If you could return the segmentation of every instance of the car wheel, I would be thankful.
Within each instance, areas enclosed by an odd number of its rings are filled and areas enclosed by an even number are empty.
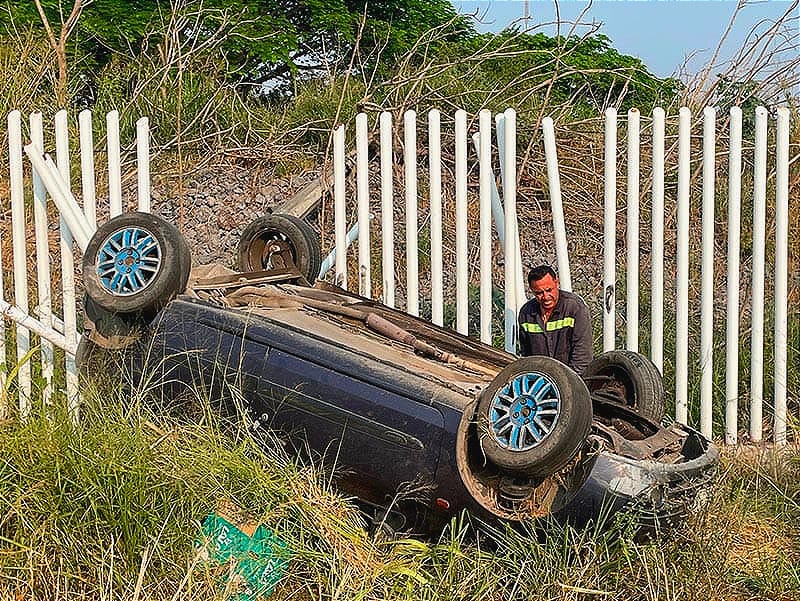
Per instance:
[[[95,342],[85,334],[80,337],[76,351],[75,361],[79,377],[85,381],[100,382],[104,385],[114,385],[119,383],[118,379],[109,376],[109,374],[116,374],[119,370],[118,360],[119,354],[112,350],[106,349]]]
[[[111,312],[99,306],[89,295],[85,293],[83,301],[84,312],[86,317],[85,330],[90,331],[92,340],[101,347],[108,349],[120,349],[128,346],[140,338],[144,323],[138,314],[130,313],[117,313]]]
[[[630,407],[643,417],[658,424],[665,414],[665,401],[662,377],[657,367],[645,356],[633,351],[623,350],[614,350],[602,354],[593,360],[586,369],[584,376],[591,394],[599,396],[604,399],[622,403]]]
[[[321,265],[321,251],[319,241],[313,229],[301,219],[290,215],[280,214],[272,214],[257,218],[244,229],[238,246],[239,268],[242,272],[258,271],[273,268],[272,256],[288,250],[295,265],[303,276],[310,282],[316,281]]]
[[[590,430],[592,419],[592,407],[588,390],[582,379],[565,364],[546,356],[534,356],[520,359],[510,364],[498,374],[482,394],[477,408],[481,435],[481,444],[488,460],[501,469],[514,473],[539,478],[547,477],[567,465],[575,456],[583,445]]]
[[[191,257],[187,243],[177,228],[156,216],[147,213],[131,212],[117,216],[100,227],[92,237],[84,253],[83,266],[83,277],[87,294],[99,307],[113,313],[143,313],[156,311],[185,289],[188,280]]]

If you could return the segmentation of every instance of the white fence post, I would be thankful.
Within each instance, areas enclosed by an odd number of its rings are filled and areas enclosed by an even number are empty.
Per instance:
[[[335,265],[335,284],[347,290],[347,244],[346,240],[347,222],[345,198],[346,192],[345,167],[345,129],[343,124],[334,130],[334,196],[335,248],[336,252]]]
[[[553,120],[549,117],[545,117],[542,121],[542,127],[544,138],[547,171],[557,257],[559,282],[561,288],[568,291],[572,290],[565,223],[563,211],[558,163]]]
[[[24,149],[33,167],[39,174],[48,192],[59,210],[62,219],[65,220],[75,241],[83,253],[86,248],[95,230],[89,223],[67,186],[49,155],[43,155],[40,149],[33,144],[29,144]]]
[[[429,221],[430,227],[431,296],[432,323],[443,326],[443,286],[442,227],[441,138],[440,112],[433,108],[428,114],[429,165],[430,217]]]
[[[726,336],[726,391],[725,422],[725,442],[729,445],[736,444],[738,436],[738,404],[739,334],[740,318],[739,314],[740,260],[741,182],[742,156],[742,110],[738,107],[732,107],[730,111],[730,139],[728,173],[728,214]]]
[[[650,358],[663,375],[664,335],[664,321],[663,317],[664,297],[664,188],[665,116],[663,109],[657,107],[653,112],[653,141],[651,240],[651,323]]]
[[[356,117],[356,148],[357,158],[356,165],[358,236],[358,252],[359,294],[364,297],[371,298],[371,271],[370,264],[371,250],[369,208],[369,176],[368,153],[368,119],[366,113],[359,113]]]
[[[517,296],[512,292],[522,290],[517,231],[515,227],[516,191],[515,113],[510,109],[497,117],[496,129],[505,202],[501,204],[492,167],[492,114],[486,109],[479,114],[479,131],[472,137],[479,160],[480,182],[479,266],[480,272],[480,340],[492,343],[493,283],[493,221],[505,252],[505,310],[506,350],[515,351]],[[691,367],[700,369],[699,427],[706,436],[713,434],[714,262],[716,163],[716,112],[710,107],[703,110],[702,189],[701,258],[699,362]],[[675,296],[675,413],[678,423],[689,422],[689,348],[698,348],[689,342],[689,284],[692,205],[692,113],[686,106],[679,113]],[[741,109],[733,108],[730,114],[730,143],[728,164],[725,443],[736,444],[738,425],[738,349],[741,344],[739,315],[742,148]],[[789,115],[785,108],[778,111],[776,158],[775,323],[775,406],[774,439],[777,445],[786,443],[788,224]],[[753,235],[750,439],[757,442],[762,438],[763,398],[763,366],[767,150],[767,112],[761,106],[756,112]],[[652,116],[651,314],[650,357],[661,372],[664,368],[665,113],[657,107]],[[641,151],[639,112],[628,112],[626,250],[627,258],[626,343],[629,350],[639,350],[639,262]],[[617,207],[617,113],[611,108],[605,114],[604,182],[603,349],[610,350],[615,347],[616,235]],[[455,230],[456,330],[468,333],[468,293],[467,116],[463,110],[455,113]],[[440,113],[434,109],[427,113],[430,175],[431,321],[440,325],[443,319],[444,285],[442,169]],[[415,316],[419,309],[416,122],[414,111],[404,114],[407,279],[408,283],[407,311]],[[384,243],[383,265],[389,274],[394,273],[386,249],[393,251],[393,190],[391,114],[381,114],[381,178]],[[570,288],[568,260],[552,119],[544,118],[543,124],[560,272],[565,274]],[[340,223],[344,228],[344,172],[335,188],[337,203],[337,241]],[[344,157],[344,128],[335,131],[335,154]],[[388,299],[389,283],[384,281],[384,293]],[[358,225],[365,220],[360,206]],[[364,190],[364,175],[358,185]]]
[[[677,227],[677,271],[676,330],[675,382],[676,420],[683,424],[688,424],[688,320],[689,242],[690,184],[691,172],[690,159],[691,113],[687,107],[681,107],[679,114],[679,149]]]
[[[455,203],[456,251],[456,328],[459,333],[468,335],[468,307],[469,303],[468,280],[468,253],[467,240],[468,236],[467,175],[467,136],[466,111],[458,110],[455,115],[455,168],[456,180]]]
[[[97,228],[96,209],[95,170],[92,117],[92,112],[87,109],[80,112],[79,119],[80,144],[82,196],[84,215],[93,228]]]
[[[77,329],[76,296],[74,273],[74,250],[73,237],[67,222],[61,217],[60,224],[61,274],[62,278],[62,306],[64,326],[64,337],[69,345],[77,345],[78,340]],[[70,172],[68,126],[67,113],[64,109],[55,115],[55,129],[57,162],[59,172],[68,190],[70,187]],[[73,419],[77,422],[79,403],[79,388],[77,367],[74,355],[67,352],[65,358],[66,384],[66,393],[69,412]]]
[[[605,111],[604,142],[604,248],[603,277],[603,352],[615,349],[616,323],[616,176],[617,114],[616,109],[610,108]]]
[[[754,175],[752,260],[751,339],[751,396],[750,419],[750,437],[753,442],[760,442],[762,438],[763,398],[763,341],[764,317],[765,244],[767,153],[767,110],[763,107],[757,107],[756,112]]]
[[[8,362],[6,342],[5,336],[6,336],[5,320],[0,317],[0,390],[5,390],[7,382]],[[6,396],[0,397],[0,419],[4,419],[8,418],[9,412],[9,408]],[[5,300],[2,253],[0,252],[0,302]],[[3,242],[2,230],[0,230],[0,249],[2,248]]]
[[[21,114],[15,110],[8,114],[10,181],[10,195],[11,201],[13,261],[15,304],[26,313],[29,311],[27,277],[27,255],[25,226],[26,222],[24,202],[22,152]],[[26,356],[30,349],[30,331],[22,325],[16,325],[17,350],[19,403],[20,417],[25,420],[30,414],[32,386],[30,364]]]
[[[480,338],[483,343],[491,344],[492,338],[492,261],[491,230],[491,186],[492,182],[491,155],[491,133],[492,119],[491,112],[487,109],[482,109],[479,116],[480,148],[479,153],[480,175]]]
[[[639,324],[639,305],[638,301],[639,289],[639,232],[640,210],[639,202],[640,152],[640,112],[636,109],[629,109],[628,114],[627,153],[627,204],[626,251],[626,350],[638,352]]]
[[[701,279],[701,335],[700,352],[701,386],[700,423],[702,433],[708,437],[712,436],[713,368],[713,334],[714,260],[714,218],[716,154],[716,114],[714,108],[706,107],[703,113],[704,120],[703,153],[703,169]]]
[[[404,115],[404,147],[406,218],[406,291],[407,295],[406,304],[406,310],[410,315],[419,316],[419,280],[418,257],[418,208],[417,185],[417,154],[416,115],[415,111],[409,110]]]
[[[50,260],[46,190],[38,174],[34,170],[33,174],[33,199],[38,303],[37,312],[39,320],[48,327],[52,327],[52,296],[50,278]],[[46,340],[40,340],[41,370],[44,386],[41,392],[42,403],[46,406],[50,404],[53,393],[54,355],[54,346]],[[34,112],[29,116],[31,141],[44,148],[43,118],[41,112]]]
[[[516,112],[509,108],[505,111],[504,128],[504,155],[501,162],[505,164],[505,174],[503,194],[505,213],[504,225],[505,243],[504,247],[505,261],[504,267],[505,277],[505,351],[515,353],[518,333],[517,328],[517,308],[518,286],[517,280],[518,270],[517,264],[519,251],[518,244],[518,235],[515,228],[516,214]]]
[[[380,137],[381,197],[382,273],[383,303],[390,307],[395,308],[395,278],[394,255],[394,214],[393,191],[393,153],[392,114],[384,111],[380,116]]]
[[[137,174],[137,185],[138,211],[149,213],[151,208],[150,174],[149,163],[150,148],[149,143],[149,121],[147,117],[143,117],[136,121]]]
[[[781,446],[786,444],[787,408],[787,351],[788,265],[789,175],[789,109],[781,106],[778,110],[777,120],[776,177],[776,208],[775,219],[776,223],[775,254],[775,288],[774,391],[775,401],[774,440],[776,445]]]
[[[107,131],[107,147],[108,177],[110,212],[110,217],[114,217],[119,215],[123,212],[122,195],[119,120],[119,114],[117,110],[112,110],[106,115]]]

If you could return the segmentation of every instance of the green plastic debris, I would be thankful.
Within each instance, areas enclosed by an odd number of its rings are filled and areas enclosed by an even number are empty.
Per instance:
[[[267,598],[271,593],[285,572],[288,563],[289,553],[286,543],[265,526],[249,521],[238,520],[228,506],[212,513],[203,521],[200,547],[204,548],[209,562],[218,565],[226,565],[231,567],[225,578],[227,588],[233,592],[230,598],[234,601],[254,601]]]

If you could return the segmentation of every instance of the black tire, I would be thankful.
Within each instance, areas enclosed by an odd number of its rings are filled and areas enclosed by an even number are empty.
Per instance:
[[[175,227],[155,215],[137,212],[129,212],[113,218],[98,229],[87,246],[83,261],[83,278],[87,294],[102,309],[116,314],[154,313],[186,288],[191,264],[191,255],[185,239]]]
[[[639,415],[656,423],[661,422],[665,412],[665,400],[662,376],[656,366],[645,356],[633,351],[623,350],[614,350],[601,354],[590,363],[584,374],[590,393],[603,399],[619,402],[633,408]]]
[[[318,277],[321,264],[321,250],[317,235],[309,225],[300,219],[291,215],[279,214],[272,214],[257,218],[244,229],[238,246],[239,268],[241,272],[248,272],[264,270],[272,267],[268,242],[278,242],[278,247],[289,251],[297,269],[312,284]]]
[[[119,370],[118,360],[119,354],[113,351],[108,350],[95,343],[88,335],[84,334],[80,339],[76,351],[75,360],[79,378],[85,381],[92,381],[105,385],[115,381]]]
[[[567,465],[582,447],[590,430],[592,419],[592,408],[589,392],[583,380],[565,364],[547,356],[534,356],[519,359],[502,370],[481,394],[477,409],[481,446],[489,461],[502,470],[535,478],[542,478],[552,475]],[[512,397],[502,393],[512,384],[519,384],[522,393]],[[512,441],[513,433],[506,437],[507,425],[516,426],[518,436]],[[537,390],[542,393],[532,397]]]
[[[84,329],[91,332],[91,336],[95,343],[104,348],[111,349],[119,349],[124,348],[139,339],[145,323],[138,313],[117,313],[111,312],[99,306],[89,295],[85,294],[83,300],[84,310],[86,321]]]

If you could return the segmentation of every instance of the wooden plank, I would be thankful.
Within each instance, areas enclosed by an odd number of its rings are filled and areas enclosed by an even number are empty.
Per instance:
[[[272,213],[292,215],[299,218],[304,219],[317,208],[321,201],[329,194],[333,184],[333,169],[323,169],[323,173],[301,189],[290,198],[278,204],[272,209]],[[355,163],[356,154],[354,150],[345,157],[345,170],[346,176],[350,174]],[[369,159],[374,158],[376,150],[371,142],[369,148]]]

